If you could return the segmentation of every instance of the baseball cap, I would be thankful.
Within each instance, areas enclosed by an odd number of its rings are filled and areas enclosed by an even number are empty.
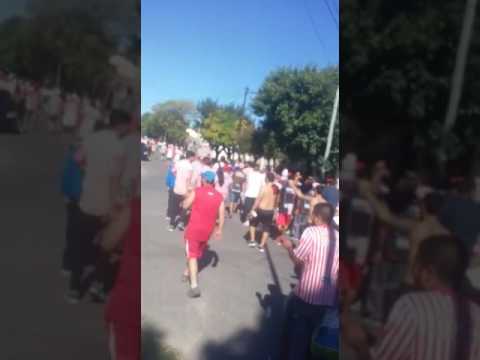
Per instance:
[[[216,175],[215,174],[213,171],[206,171],[201,174],[201,175],[204,180],[210,183],[213,183],[215,180]]]

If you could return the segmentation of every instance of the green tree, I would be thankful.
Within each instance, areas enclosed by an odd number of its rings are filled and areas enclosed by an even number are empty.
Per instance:
[[[317,172],[321,165],[321,161],[326,145],[328,132],[335,94],[338,84],[338,70],[335,66],[323,69],[309,66],[302,69],[283,68],[270,74],[264,82],[253,101],[252,107],[256,115],[264,119],[261,124],[263,132],[259,132],[257,136],[264,134],[263,143],[269,145],[263,147],[264,155],[269,156],[276,154],[278,149],[287,156],[289,161],[297,164],[304,163],[308,172]],[[331,161],[327,170],[332,171],[338,168],[338,148],[334,147]],[[334,146],[338,146],[338,132]]]
[[[225,150],[230,158],[237,144],[237,131],[239,118],[235,114],[222,110],[218,110],[211,114],[206,118],[202,120],[200,128],[200,133],[202,136],[210,145],[216,153],[217,157],[220,151]]]
[[[452,0],[426,1],[421,2],[410,0],[399,2],[348,0],[342,5],[342,21],[340,35],[342,46],[342,99],[342,135],[352,138],[352,142],[371,144],[371,132],[379,132],[388,136],[387,145],[375,144],[377,152],[397,148],[413,150],[418,167],[429,166],[440,144],[439,139],[446,110],[465,3]],[[480,88],[476,80],[480,74],[480,59],[476,54],[480,48],[480,23],[476,21],[467,68],[467,72],[457,125],[449,135],[449,147],[448,154],[453,160],[473,152],[476,146],[471,141],[471,134],[480,134],[475,108],[480,100]]]
[[[166,102],[155,105],[152,112],[144,114],[142,117],[142,133],[150,137],[165,139],[167,142],[177,144],[183,144],[187,138],[187,134],[186,131],[189,125],[189,117],[194,108],[192,103],[184,101],[171,100]]]

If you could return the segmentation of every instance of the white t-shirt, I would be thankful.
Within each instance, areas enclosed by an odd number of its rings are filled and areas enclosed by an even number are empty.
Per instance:
[[[82,136],[86,136],[94,131],[95,126],[100,119],[100,112],[95,108],[89,104],[82,104],[82,121],[80,127],[79,132]]]
[[[124,146],[116,134],[110,130],[103,130],[89,135],[85,138],[83,146],[86,164],[82,192],[79,205],[83,212],[91,215],[100,216],[107,215],[111,209],[113,201],[110,196],[110,182],[112,175],[121,170],[117,168],[123,166],[122,162],[124,154]]]
[[[193,175],[192,181],[192,185],[195,187],[199,187],[201,183],[201,175],[203,171],[203,164],[198,160],[196,160],[192,162],[192,168],[193,172],[192,177]]]
[[[60,90],[58,89],[53,89],[49,94],[48,102],[48,106],[47,108],[49,115],[54,116],[52,115],[57,115],[59,114],[61,101],[60,94]]]
[[[262,187],[265,183],[265,174],[263,174],[257,171],[253,170],[247,172],[245,197],[253,198],[257,198],[260,192]]]
[[[78,113],[78,104],[77,99],[72,96],[71,96],[66,100],[65,105],[63,119],[63,124],[66,126],[71,127],[75,126],[77,122]]]
[[[175,183],[174,192],[179,195],[185,195],[190,184],[191,178],[193,172],[193,168],[191,163],[189,160],[185,159],[179,161],[175,163],[174,169],[176,178],[175,179]]]

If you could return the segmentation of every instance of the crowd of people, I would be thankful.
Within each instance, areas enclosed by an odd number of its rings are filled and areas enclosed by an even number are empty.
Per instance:
[[[53,133],[60,133],[66,131],[74,131],[83,136],[92,132],[96,127],[108,125],[109,117],[109,109],[113,108],[130,112],[135,100],[133,91],[129,86],[121,87],[121,91],[114,91],[107,97],[101,99],[79,94],[74,91],[68,91],[48,81],[41,83],[22,78],[10,72],[0,70],[0,90],[2,94],[2,101],[0,101],[0,119],[4,124],[10,122],[9,126],[11,130],[23,133],[29,133],[45,129]]]
[[[63,173],[62,192],[66,201],[67,220],[66,229],[66,245],[63,255],[62,272],[68,279],[67,301],[71,304],[76,304],[86,298],[96,303],[105,304],[105,316],[111,348],[112,359],[139,359],[140,345],[139,335],[140,329],[140,227],[141,223],[140,208],[140,177],[138,140],[140,136],[138,120],[130,113],[117,109],[111,109],[108,124],[85,135],[76,134],[69,148]]]
[[[262,167],[256,162],[233,161],[221,156],[217,161],[214,156],[200,156],[194,152],[163,143],[157,146],[160,157],[169,163],[165,182],[168,189],[168,205],[165,214],[168,232],[182,231],[185,242],[186,266],[182,278],[188,285],[187,297],[196,298],[201,296],[198,274],[198,261],[202,257],[211,237],[222,238],[224,225],[236,217],[249,230],[246,235],[247,245],[264,253],[269,239],[286,250],[300,279],[288,302],[286,318],[288,331],[285,343],[289,345],[283,352],[290,359],[308,359],[312,351],[311,340],[315,330],[329,311],[336,311],[338,300],[337,283],[339,268],[339,182],[332,178],[319,179],[285,167]]]
[[[357,160],[355,154],[348,154],[343,162],[342,185],[341,274],[341,311],[343,348],[351,353],[351,359],[420,359],[425,360],[480,359],[480,333],[479,282],[480,234],[478,186],[473,178],[455,178],[442,188],[435,185],[432,178],[412,171],[394,172],[386,161],[376,161],[366,164]]]

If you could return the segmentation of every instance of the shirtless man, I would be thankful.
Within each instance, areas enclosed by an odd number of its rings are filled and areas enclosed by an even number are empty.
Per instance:
[[[413,220],[402,217],[395,216],[388,208],[385,204],[376,197],[370,184],[363,181],[360,186],[360,191],[374,209],[380,219],[386,223],[396,228],[401,229],[409,233],[409,261],[401,293],[405,292],[413,288],[414,284],[413,273],[414,260],[416,257],[419,246],[424,240],[430,237],[442,235],[449,235],[450,232],[440,222],[438,218],[438,213],[442,207],[442,196],[437,193],[429,193],[424,196],[421,202],[422,212],[421,218],[417,220]]]
[[[257,247],[260,252],[264,252],[264,248],[273,224],[274,212],[278,205],[279,196],[279,188],[274,184],[275,176],[272,172],[266,174],[266,184],[261,188],[260,193],[255,202],[250,213],[251,218],[250,223],[250,241],[248,245],[250,247]],[[257,246],[255,239],[256,228],[259,224],[262,226],[262,236],[260,245]]]
[[[321,191],[321,187],[319,184],[314,190],[314,195],[312,196],[307,195],[303,194],[301,190],[297,187],[298,179],[296,176],[295,180],[289,182],[290,187],[293,189],[297,197],[305,201],[309,201],[309,210],[308,223],[311,224],[313,223],[313,210],[317,204],[323,203],[327,203],[326,199],[322,195]]]

